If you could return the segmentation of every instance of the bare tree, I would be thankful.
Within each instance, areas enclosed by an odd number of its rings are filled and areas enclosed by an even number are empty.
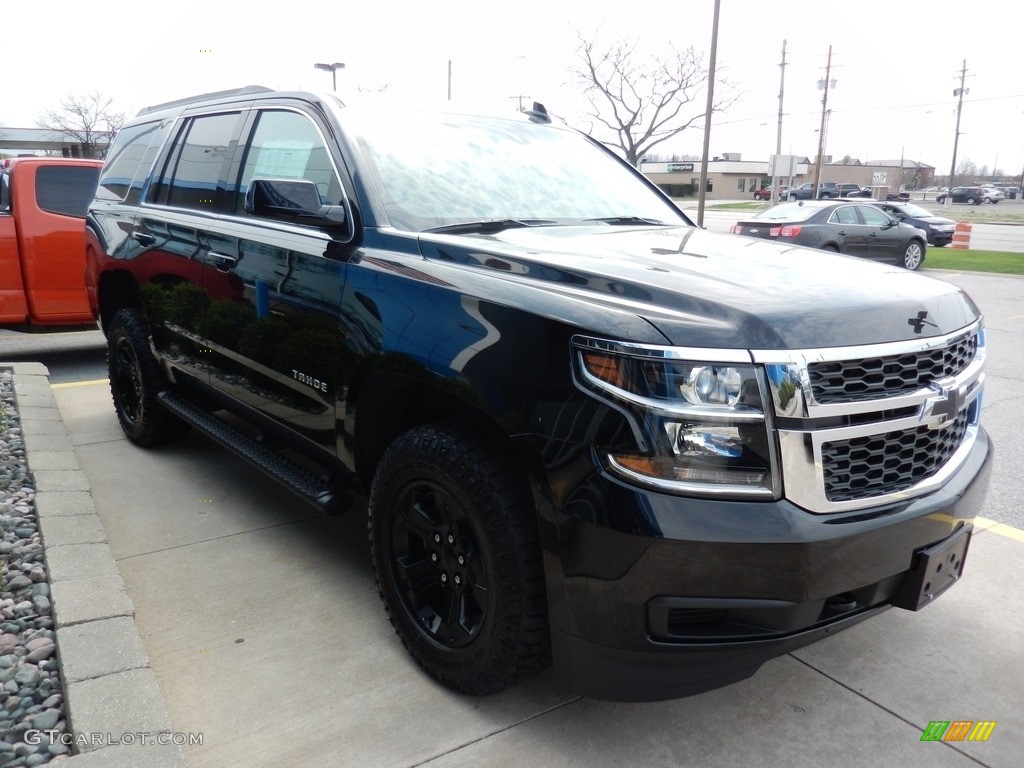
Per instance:
[[[964,159],[957,165],[956,176],[972,176],[977,174],[977,166],[975,162],[969,159]]]
[[[83,157],[97,157],[114,136],[126,119],[125,113],[113,111],[111,107],[113,99],[95,91],[81,96],[68,94],[60,102],[59,109],[46,112],[37,124],[41,127],[60,132],[69,139],[80,144]]]
[[[609,146],[620,148],[633,166],[654,147],[681,133],[704,118],[704,108],[697,99],[707,86],[709,75],[702,56],[691,47],[681,50],[672,47],[667,55],[643,55],[636,40],[619,40],[604,49],[578,32],[579,44],[576,53],[579,62],[569,69],[575,80],[582,85],[590,105],[587,115],[615,135],[615,140],[598,139]],[[727,96],[717,100],[712,111],[722,111],[736,99]]]

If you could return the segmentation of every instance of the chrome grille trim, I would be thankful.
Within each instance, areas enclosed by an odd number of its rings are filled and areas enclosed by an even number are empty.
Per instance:
[[[979,400],[984,386],[984,338],[980,319],[972,325],[945,336],[906,342],[817,350],[778,351],[752,350],[754,360],[766,366],[776,416],[782,419],[778,434],[785,498],[812,512],[826,514],[903,501],[934,491],[946,482],[966,459],[978,435]],[[933,379],[914,377],[913,388],[898,388],[874,396],[827,402],[820,402],[810,373],[812,366],[820,362],[839,363],[839,370],[853,370],[866,361],[900,358],[932,361],[939,355],[944,359],[939,373],[956,372]],[[919,433],[924,436],[933,431],[941,446],[915,453],[916,461],[902,481],[858,484],[857,493],[838,490],[834,480],[835,467],[825,465],[837,456],[828,448],[860,441],[874,447],[890,447],[884,435]],[[884,452],[862,468],[868,475],[887,460]],[[975,351],[972,359],[966,361],[962,346],[966,342]],[[948,441],[947,429],[956,429],[963,437]],[[946,366],[946,349],[952,349],[953,365]],[[819,424],[840,422],[846,425],[823,427]]]

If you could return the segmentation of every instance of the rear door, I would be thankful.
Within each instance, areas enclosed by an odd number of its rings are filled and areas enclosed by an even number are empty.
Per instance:
[[[838,247],[841,252],[854,255],[866,255],[868,247],[867,231],[856,211],[856,205],[842,205],[834,210],[830,215],[827,224]]]
[[[30,319],[42,323],[88,323],[93,319],[85,288],[85,270],[84,223],[85,215],[96,189],[100,165],[88,163],[62,164],[58,161],[47,163],[34,162],[18,167],[14,180],[12,211],[18,222],[18,244],[21,255],[21,267]]]
[[[218,221],[232,203],[228,174],[247,110],[236,108],[184,117],[176,124],[173,137],[158,162],[158,170],[129,238],[131,268],[141,286],[156,349],[170,365],[205,383],[209,380],[208,368],[211,303],[215,299],[241,300],[242,284],[220,271],[216,255],[225,248]]]

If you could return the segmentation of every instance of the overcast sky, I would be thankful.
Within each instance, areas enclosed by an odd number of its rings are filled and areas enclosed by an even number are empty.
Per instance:
[[[463,0],[382,0],[352,4],[328,0],[277,3],[280,13],[267,11],[276,4],[214,0],[179,0],[169,3],[109,0],[99,4],[51,0],[40,6],[8,0],[0,20],[1,45],[7,73],[0,94],[0,126],[30,127],[64,95],[98,90],[114,98],[116,108],[132,114],[144,105],[252,83],[277,88],[330,90],[331,73],[314,70],[314,62],[345,62],[346,69],[338,72],[338,94],[351,103],[386,85],[385,98],[444,106],[447,96],[447,66],[451,59],[453,100],[491,110],[513,109],[518,95],[545,102],[550,112],[571,117],[580,106],[566,70],[574,59],[578,31],[601,40],[632,36],[653,53],[673,44],[710,52],[713,0],[651,0],[639,3],[605,0],[519,0],[505,4]],[[949,0],[721,0],[716,92],[738,94],[738,100],[712,123],[711,155],[737,151],[746,160],[764,160],[775,150],[782,40],[788,40],[782,152],[813,156],[817,150],[822,94],[817,88],[831,43],[836,88],[830,92],[826,154],[839,158],[920,160],[947,174],[952,158],[956,100],[953,94],[964,58],[968,69],[958,157],[1018,176],[1024,171],[1024,40],[1020,24],[1021,0],[954,3]],[[700,130],[689,130],[657,151],[701,154]],[[703,112],[703,95],[693,109]]]

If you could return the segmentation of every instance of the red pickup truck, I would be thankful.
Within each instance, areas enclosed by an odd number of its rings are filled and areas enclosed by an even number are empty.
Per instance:
[[[6,160],[0,171],[0,327],[29,331],[50,330],[70,330],[80,327],[96,328],[87,297],[84,279],[85,263],[84,216],[94,194],[102,161],[40,157]]]

